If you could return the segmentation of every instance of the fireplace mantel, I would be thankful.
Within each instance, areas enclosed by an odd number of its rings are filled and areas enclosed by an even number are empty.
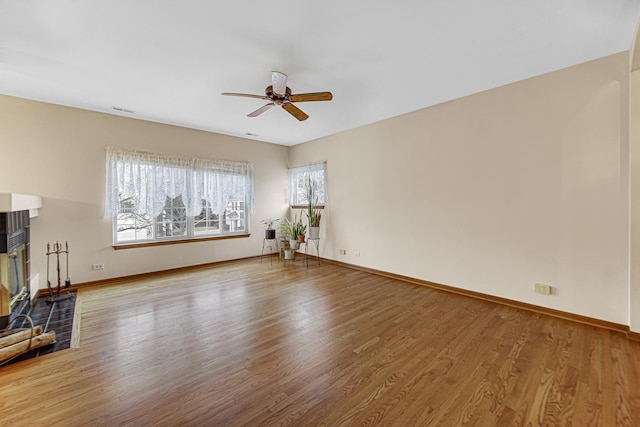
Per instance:
[[[32,218],[38,216],[38,211],[42,205],[42,199],[40,196],[12,193],[0,193],[0,212],[12,212],[29,210],[29,216]]]

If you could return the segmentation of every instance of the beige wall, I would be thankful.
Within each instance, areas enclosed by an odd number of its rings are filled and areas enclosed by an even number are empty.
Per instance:
[[[630,98],[629,103],[629,115],[630,183],[629,199],[630,203],[630,247],[629,260],[630,264],[629,299],[630,327],[632,331],[640,332],[640,265],[638,261],[640,254],[640,18],[636,27],[635,37],[630,50],[630,59],[631,69],[629,87]]]
[[[287,208],[286,197],[288,148],[280,146],[182,128],[58,106],[0,95],[0,192],[35,194],[43,197],[43,206],[38,217],[32,220],[32,274],[37,277],[40,287],[46,287],[46,243],[58,240],[70,242],[70,275],[72,282],[77,283],[256,255],[260,254],[263,234],[260,219],[269,216],[284,216]],[[251,238],[224,240],[114,251],[112,247],[111,219],[103,218],[105,174],[105,149],[108,145],[157,152],[250,162],[254,163],[256,212],[251,218],[250,226]],[[105,263],[105,271],[91,271],[91,263]]]
[[[329,200],[322,231],[322,255],[328,258],[628,325],[627,241],[628,237],[626,143],[620,129],[628,125],[627,110],[628,54],[624,53],[509,85],[361,128],[293,147],[289,158],[292,165],[327,159]],[[532,292],[536,282],[553,285],[557,292],[550,297]],[[347,255],[339,255],[339,249],[347,249]]]
[[[283,217],[286,211],[287,166],[327,159],[329,204],[323,215],[321,249],[323,257],[629,325],[628,240],[629,236],[627,148],[629,61],[626,52],[304,144],[290,148],[176,127],[0,96],[0,191],[43,195],[42,215],[33,221],[33,268],[44,287],[46,241],[68,240],[71,246],[71,278],[75,283],[260,254],[262,238],[261,217]],[[142,150],[254,162],[257,212],[251,219],[252,238],[114,251],[111,246],[111,221],[102,217],[105,146],[129,147]],[[550,297],[533,293],[535,282],[553,285],[557,292]],[[104,261],[105,271],[90,271],[90,265]]]
[[[630,138],[631,190],[630,194],[631,212],[631,240],[630,263],[631,269],[630,292],[630,325],[632,330],[640,332],[640,263],[638,259],[640,255],[640,69],[631,73],[630,86]]]

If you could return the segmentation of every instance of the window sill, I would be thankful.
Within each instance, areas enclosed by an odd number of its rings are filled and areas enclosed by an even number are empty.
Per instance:
[[[290,205],[290,208],[293,209],[308,209],[308,205]],[[323,205],[313,205],[313,208],[316,209],[323,209],[326,207]]]
[[[198,242],[242,238],[250,237],[250,233],[244,233],[240,234],[234,234],[197,238],[155,241],[136,243],[125,243],[116,245],[112,245],[113,249],[117,250],[139,248],[178,244]]]

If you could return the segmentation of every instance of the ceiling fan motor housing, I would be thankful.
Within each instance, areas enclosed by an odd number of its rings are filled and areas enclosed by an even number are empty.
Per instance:
[[[291,95],[291,91],[289,87],[286,87],[285,93],[284,96],[280,96],[273,91],[273,86],[271,85],[267,87],[266,86],[265,92],[266,96],[270,98],[273,101],[279,104],[283,102],[288,100],[289,96]]]

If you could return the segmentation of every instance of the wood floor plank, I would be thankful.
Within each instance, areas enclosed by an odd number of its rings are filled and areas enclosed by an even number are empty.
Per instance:
[[[332,264],[304,266],[299,262],[267,264],[251,259],[106,286],[80,289],[79,322],[74,333],[75,347],[0,368],[0,424],[15,426],[153,425],[164,426],[349,426],[524,425],[640,426],[640,343],[629,340],[620,333],[440,291]]]

